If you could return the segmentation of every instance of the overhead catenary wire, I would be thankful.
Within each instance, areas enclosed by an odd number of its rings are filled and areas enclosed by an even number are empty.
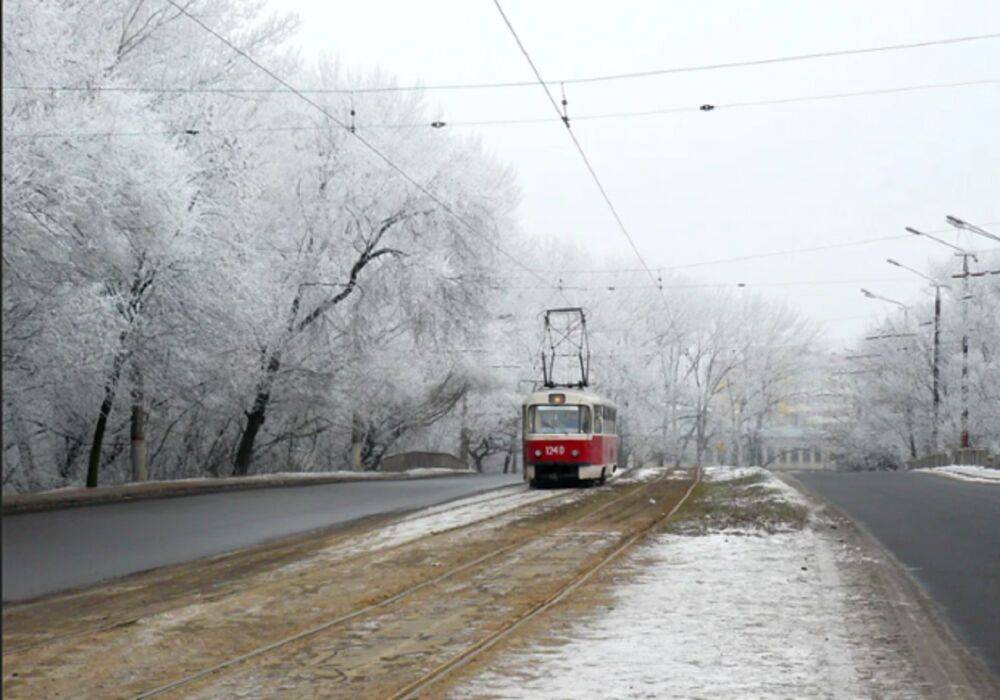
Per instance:
[[[558,117],[563,123],[568,134],[623,235],[653,283],[657,285],[659,281],[647,264],[618,212],[575,134],[570,126],[570,121],[559,105],[509,19],[498,0],[494,0],[494,4],[542,88]]]
[[[889,236],[877,237],[811,247],[797,248],[701,261],[667,266],[658,266],[654,268],[658,273],[672,271],[776,257],[810,253],[905,239],[914,240],[913,235],[895,235]],[[645,272],[644,268],[601,268],[579,269],[547,269],[533,268],[536,272],[548,274],[624,274]],[[927,233],[951,233],[951,229],[928,230]],[[987,227],[998,225],[1000,221],[989,221],[980,225]],[[973,252],[980,253],[991,252],[1000,248],[985,248]]]
[[[562,78],[545,83],[547,85],[572,85],[648,78],[676,74],[761,66],[856,55],[861,55],[967,43],[1000,38],[1000,33],[981,34],[851,49],[788,55],[758,59],[743,60],[570,78]],[[390,92],[477,90],[487,89],[524,88],[536,85],[536,81],[503,81],[499,82],[453,83],[421,85],[357,87],[343,88],[302,88],[296,92],[307,94],[385,93]],[[143,86],[72,86],[4,85],[3,91],[22,90],[30,91],[37,90],[141,92],[236,92],[246,94],[259,94],[294,91],[287,88],[178,88]]]
[[[563,285],[563,289],[574,291],[614,291],[657,288],[663,289],[710,288],[730,288],[734,289],[743,288],[769,287],[810,286],[838,286],[878,282],[885,283],[911,284],[913,282],[906,278],[892,278],[881,277],[833,280],[804,280],[761,282],[746,282],[742,281],[724,282],[656,283],[652,285],[646,284]],[[504,286],[505,289],[519,289],[524,290],[547,289],[551,287],[512,287]]]
[[[870,238],[835,244],[803,248],[798,248],[717,259],[667,266],[658,266],[654,268],[657,272],[671,271],[775,257],[781,257],[797,254],[802,254],[863,245],[894,240],[911,239],[909,235],[899,235]],[[644,272],[643,268],[600,268],[565,270],[545,270],[535,268],[536,272],[545,273],[559,272],[563,274],[623,274]]]
[[[332,114],[327,109],[299,91],[282,78],[228,40],[188,11],[174,0],[166,0],[169,4],[268,76],[297,95],[304,101],[316,109],[332,122],[343,128],[396,173],[433,201],[471,233],[486,242],[495,250],[510,260],[519,268],[527,268],[518,258],[501,247],[488,236],[480,232],[459,213],[393,161],[378,148],[355,130]],[[547,283],[546,279],[538,273],[533,273],[542,283]],[[550,283],[546,288],[552,288]]]
[[[122,137],[137,137],[155,135],[224,136],[233,134],[320,131],[325,126],[305,124],[279,127],[250,127],[242,128],[204,129],[193,126],[185,128],[139,131],[125,131],[8,133],[6,137],[24,139]],[[978,80],[914,85],[849,92],[844,92],[728,103],[713,103],[711,111],[760,107],[888,95],[930,90],[973,87],[1000,83],[1000,77]],[[539,125],[552,123],[551,117],[526,117],[505,119],[444,121],[438,120],[397,123],[378,123],[368,124],[351,122],[355,130],[378,129],[396,130],[403,129],[428,129]],[[693,114],[706,111],[699,105],[648,110],[575,115],[573,121],[600,121],[661,116],[675,114]]]

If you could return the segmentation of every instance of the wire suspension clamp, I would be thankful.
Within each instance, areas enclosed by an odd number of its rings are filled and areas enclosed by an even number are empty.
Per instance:
[[[356,113],[354,101],[354,93],[353,90],[350,94],[350,119],[349,130],[353,135],[356,131],[355,120]]]
[[[564,83],[560,83],[561,93],[562,119],[566,127],[570,129],[570,119],[568,115],[568,102],[566,96]]]

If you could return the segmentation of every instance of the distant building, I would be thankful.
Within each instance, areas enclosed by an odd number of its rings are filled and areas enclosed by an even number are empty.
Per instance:
[[[764,432],[762,462],[774,469],[821,469],[834,468],[835,464],[826,439],[829,429],[838,423],[850,408],[847,398],[841,393],[831,390],[830,381],[839,365],[839,359],[829,355],[816,363],[806,384],[813,389],[792,402],[779,405],[776,417]]]

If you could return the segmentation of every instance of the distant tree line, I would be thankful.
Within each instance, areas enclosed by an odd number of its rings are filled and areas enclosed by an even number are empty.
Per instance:
[[[152,479],[374,468],[393,450],[416,448],[455,452],[479,469],[496,459],[511,470],[520,452],[519,399],[537,376],[538,311],[561,299],[497,250],[498,245],[532,266],[570,269],[595,262],[573,245],[524,235],[515,218],[520,195],[515,176],[475,141],[445,130],[364,127],[432,121],[421,93],[323,94],[323,109],[345,118],[355,108],[358,133],[437,196],[431,199],[388,168],[343,127],[275,85],[274,80],[167,4],[120,0],[96,3],[4,1],[3,11],[3,487],[18,491]],[[571,292],[593,317],[596,388],[617,399],[629,449],[642,459],[675,459],[689,451],[699,460],[720,435],[736,447],[736,459],[749,459],[778,402],[803,391],[800,378],[817,333],[795,311],[751,295],[679,289],[627,289]],[[191,0],[184,8],[296,86],[352,89],[391,82],[391,76],[347,70],[334,59],[307,65],[296,57],[294,16],[264,14],[262,2]]]

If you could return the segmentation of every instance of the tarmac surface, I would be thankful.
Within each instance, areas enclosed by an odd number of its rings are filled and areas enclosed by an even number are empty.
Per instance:
[[[942,609],[956,631],[984,660],[1000,678],[1000,485],[970,483],[920,472],[798,472],[795,477],[826,500],[844,511],[867,530],[906,567]]]
[[[273,539],[371,516],[425,507],[522,481],[520,475],[485,475],[404,480],[364,481],[209,494],[9,515],[2,518],[2,590],[4,602],[26,599],[127,574],[238,549]]]

